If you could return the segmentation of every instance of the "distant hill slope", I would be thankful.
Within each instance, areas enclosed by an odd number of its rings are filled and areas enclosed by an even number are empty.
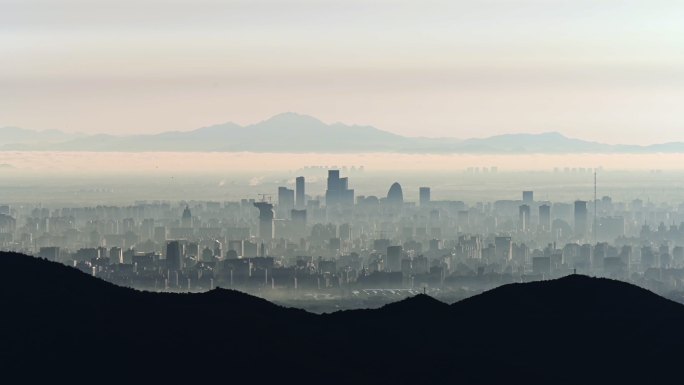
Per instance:
[[[36,131],[10,127],[0,128],[0,150],[106,151],[132,152],[137,151],[197,151],[302,152],[352,152],[460,153],[684,153],[684,143],[667,143],[648,146],[620,145],[611,145],[570,138],[556,132],[536,134],[510,134],[463,140],[444,138],[404,137],[369,126],[347,125],[340,123],[326,124],[313,117],[294,113],[283,113],[261,122],[245,126],[229,123],[205,127],[190,131],[173,131],[150,135],[138,135],[120,136],[102,134],[92,135],[73,135],[54,130]]]
[[[422,294],[375,310],[359,310],[320,315],[279,307],[261,299],[234,291],[218,289],[202,294],[167,294],[143,292],[111,285],[66,266],[14,253],[0,253],[0,361],[4,368],[2,376],[19,375],[23,382],[70,380],[77,383],[94,382],[215,383],[390,384],[487,384],[510,383],[541,384],[658,383],[671,382],[678,377],[684,338],[684,306],[628,284],[610,280],[573,276],[551,281],[507,285],[449,306]]]

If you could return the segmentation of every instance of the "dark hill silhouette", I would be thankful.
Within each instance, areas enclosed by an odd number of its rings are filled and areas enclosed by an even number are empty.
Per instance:
[[[202,294],[169,294],[142,292],[109,284],[70,267],[14,253],[0,253],[0,360],[4,378],[21,375],[26,383],[40,380],[84,382],[225,383],[243,382],[258,383],[487,384],[510,383],[542,384],[661,383],[675,381],[684,345],[684,307],[640,288],[624,283],[575,275],[552,281],[507,285],[449,306],[422,294],[375,310],[358,310],[316,315],[300,310],[281,307],[249,295],[221,288]]]
[[[494,308],[501,312],[518,312],[528,314],[563,313],[578,312],[595,314],[618,313],[627,314],[638,311],[647,312],[652,315],[661,314],[668,315],[684,312],[684,307],[680,304],[664,298],[648,290],[620,281],[602,278],[592,278],[582,275],[575,274],[554,280],[512,284],[506,285],[466,299],[452,305],[455,310],[466,313],[476,312]]]

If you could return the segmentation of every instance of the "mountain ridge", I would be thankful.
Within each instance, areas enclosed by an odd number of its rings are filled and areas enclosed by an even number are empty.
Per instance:
[[[0,150],[10,151],[115,151],[120,152],[155,151],[288,152],[351,152],[442,153],[509,154],[532,153],[684,153],[684,142],[672,142],[642,146],[636,145],[613,145],[573,138],[558,132],[504,134],[481,138],[460,139],[445,137],[434,138],[424,137],[406,137],[366,125],[349,125],[339,122],[327,124],[314,117],[287,111],[256,123],[243,126],[230,122],[207,126],[188,131],[169,131],[153,134],[120,135],[102,134],[70,134],[55,130],[37,131],[10,127],[0,128]]]

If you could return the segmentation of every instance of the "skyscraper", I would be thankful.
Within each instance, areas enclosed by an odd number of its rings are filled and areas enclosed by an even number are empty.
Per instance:
[[[192,226],[192,215],[188,205],[187,207],[187,204],[182,214],[182,220],[181,218],[182,227],[185,228],[191,228]]]
[[[512,238],[508,236],[502,236],[498,237],[495,237],[495,257],[498,262],[502,262],[504,263],[510,261],[512,257]]]
[[[519,206],[519,230],[523,232],[525,232],[529,230],[530,222],[530,212],[531,210],[529,205],[525,204],[522,204],[524,205]]]
[[[348,188],[348,178],[340,178],[339,174],[339,170],[328,170],[328,174],[326,196],[326,205],[330,207],[335,205],[352,206],[354,202],[354,190]]]
[[[182,267],[182,261],[183,255],[182,244],[178,241],[171,241],[167,243],[166,254],[166,264],[168,269],[174,271],[179,271]]]
[[[575,236],[582,239],[586,236],[587,232],[588,221],[587,202],[585,201],[575,201],[574,206],[574,224]]]
[[[420,206],[428,205],[431,199],[431,194],[430,187],[420,187],[419,190],[419,200]]]
[[[523,191],[522,195],[523,197],[523,203],[529,205],[533,203],[534,199],[534,192],[532,191]]]
[[[391,185],[391,186],[388,192],[387,197],[387,203],[392,206],[399,208],[403,205],[403,194],[401,185],[397,181]]]
[[[278,209],[279,217],[284,217],[290,214],[290,211],[294,208],[295,204],[295,191],[286,187],[278,187]]]
[[[551,231],[551,216],[550,211],[551,207],[546,204],[542,204],[544,205],[539,206],[539,229],[543,231]]]
[[[274,213],[273,209],[273,205],[267,202],[254,202],[254,206],[259,209],[259,237],[263,240],[269,240],[273,239],[274,235],[273,226]]]
[[[291,220],[293,228],[293,232],[296,236],[301,237],[305,236],[305,232],[307,220],[307,210],[299,210],[293,209],[295,210],[291,210]]]
[[[302,175],[296,178],[295,193],[295,197],[296,199],[295,204],[295,208],[300,210],[304,208],[306,204],[305,199],[305,179]]]
[[[385,267],[387,272],[394,272],[401,271],[402,246],[388,246],[386,255],[387,257],[387,262]]]

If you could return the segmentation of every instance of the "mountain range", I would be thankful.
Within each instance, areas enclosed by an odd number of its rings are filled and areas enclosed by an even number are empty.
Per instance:
[[[371,126],[347,125],[340,123],[326,124],[315,118],[294,113],[282,113],[262,122],[245,126],[229,123],[205,127],[190,131],[170,131],[157,134],[129,135],[124,136],[101,134],[92,135],[67,133],[56,130],[36,131],[12,127],[0,128],[0,150],[13,151],[113,151],[120,152],[151,151],[292,152],[349,153],[372,152],[426,153],[613,153],[684,153],[684,142],[675,142],[644,146],[632,145],[612,145],[570,138],[556,132],[536,134],[509,134],[490,137],[461,140],[452,138],[407,137],[380,130]]]
[[[506,285],[450,305],[421,294],[374,310],[350,310],[319,315],[279,306],[259,298],[232,290],[216,289],[200,294],[142,292],[113,285],[68,266],[15,253],[0,252],[0,362],[3,378],[31,384],[44,379],[51,382],[182,383],[375,384],[537,384],[674,383],[679,376],[684,342],[684,306],[632,285],[618,281],[574,275],[554,280]]]

